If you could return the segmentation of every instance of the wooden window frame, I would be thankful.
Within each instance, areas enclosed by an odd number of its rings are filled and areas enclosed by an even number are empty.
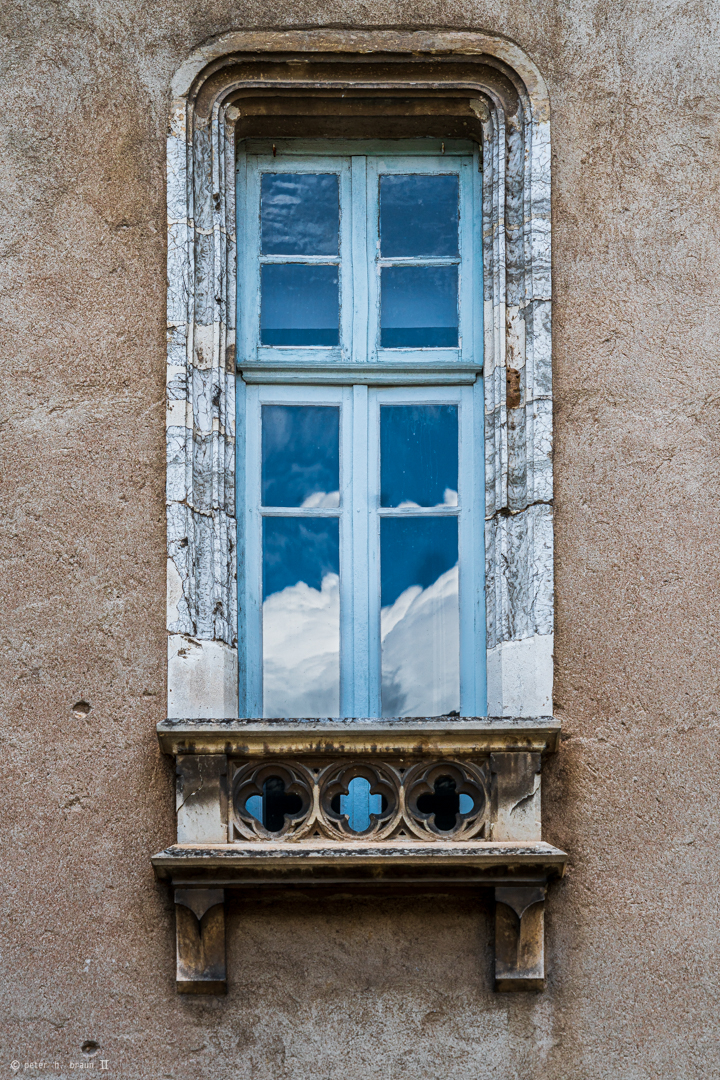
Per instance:
[[[261,541],[263,516],[326,516],[340,519],[341,716],[380,717],[380,636],[379,525],[381,518],[403,512],[379,509],[379,410],[382,404],[456,404],[459,409],[459,469],[461,489],[460,507],[445,511],[429,507],[426,513],[455,515],[459,521],[460,625],[460,715],[482,715],[486,699],[484,626],[482,444],[482,385],[373,387],[365,385],[321,387],[302,384],[253,384],[244,391],[246,426],[245,487],[239,491],[239,512],[244,518],[244,559],[239,581],[241,610],[246,612],[239,638],[246,687],[240,687],[241,716],[262,718],[262,678],[260,645],[262,632]],[[260,505],[260,409],[263,404],[332,404],[340,407],[341,508],[321,510],[263,509]]]
[[[324,513],[341,521],[341,716],[380,716],[379,541],[376,481],[379,468],[379,401],[452,402],[460,407],[460,476],[464,495],[460,512],[460,715],[485,715],[486,699],[483,522],[484,483],[483,452],[481,186],[479,147],[466,140],[391,140],[244,140],[237,154],[237,211],[240,269],[238,276],[238,427],[246,432],[237,445],[238,456],[237,517],[239,528],[238,610],[243,613],[238,626],[240,716],[262,718],[260,536],[262,518],[277,512],[260,510],[260,403],[335,404],[341,408],[341,488],[353,505]],[[379,176],[406,171],[426,173],[451,172],[458,175],[460,224],[459,273],[459,348],[379,349],[379,268],[396,260],[381,259],[378,252]],[[259,252],[260,183],[263,172],[297,172],[334,172],[338,177],[340,205],[340,242],[338,259],[322,256],[322,263],[336,262],[340,269],[340,341],[337,347],[270,347],[259,344],[260,265],[289,259],[263,257]],[[355,381],[368,366],[379,373],[393,372],[400,386],[386,389]],[[426,385],[429,367],[442,374],[442,386]],[[324,388],[315,384],[317,367],[323,371]],[[283,383],[263,383],[263,375]]]

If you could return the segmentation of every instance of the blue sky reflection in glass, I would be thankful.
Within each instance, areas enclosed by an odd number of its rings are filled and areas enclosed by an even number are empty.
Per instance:
[[[380,177],[380,226],[381,254],[383,258],[458,256],[459,184],[457,175],[394,174]]]
[[[261,198],[261,251],[264,256],[307,257],[337,257],[339,252],[339,192],[337,175],[321,173],[267,173],[262,175]],[[264,265],[261,269],[261,344],[272,346],[336,346],[339,342],[339,275],[337,265],[326,265],[278,262]]]
[[[381,348],[433,348],[458,347],[458,271],[456,266],[393,266],[381,268]]]
[[[239,386],[242,482],[237,504],[244,521],[243,554],[238,566],[242,648],[241,708],[246,716],[349,716],[474,714],[485,706],[482,614],[482,382],[467,384],[467,365],[482,363],[479,154],[474,146],[429,140],[389,143],[278,140],[276,157],[268,140],[248,140],[238,157],[238,234],[242,261],[238,278],[238,363],[245,384]],[[463,553],[462,595],[458,601],[458,549]],[[441,669],[437,688],[432,672]]]
[[[381,581],[381,631],[382,653],[381,693],[382,716],[437,716],[459,711],[460,697],[458,564],[458,519],[454,516],[403,516],[382,518],[380,541]]]
[[[415,507],[456,506],[458,499],[458,409],[456,405],[382,405],[380,410],[381,474],[380,506],[406,508]]]
[[[261,266],[261,344],[277,346],[336,346],[339,342],[339,324],[338,269],[336,265],[278,264],[274,263]]]
[[[340,679],[339,522],[337,517],[301,517],[265,516],[263,520],[263,716],[268,717],[338,716],[340,707]]]
[[[425,259],[452,258],[457,262],[459,255],[459,183],[457,175],[400,174],[380,176],[380,251],[382,259]],[[458,265],[407,265],[383,266],[381,270],[381,325],[380,344],[382,348],[441,348],[458,346]]]
[[[339,254],[339,199],[338,176],[333,173],[263,173],[261,189],[261,253],[267,255],[290,255],[335,256]]]
[[[292,405],[262,405],[262,504],[267,507],[339,507],[339,408],[334,406]]]

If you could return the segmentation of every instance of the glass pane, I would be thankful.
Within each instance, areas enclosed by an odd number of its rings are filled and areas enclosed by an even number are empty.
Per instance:
[[[458,408],[454,405],[402,405],[398,406],[381,406],[380,416],[381,470],[381,507],[442,506],[456,506],[458,501]]]
[[[458,347],[458,270],[456,265],[428,267],[419,266],[385,267],[381,270],[381,348]]]
[[[262,502],[264,506],[287,507],[339,507],[339,408],[335,406],[305,406],[263,405],[262,410]]]
[[[381,692],[383,716],[433,716],[459,712],[459,611],[458,588],[458,523],[456,517],[395,517],[381,519],[381,606],[382,676]]]
[[[333,265],[271,264],[261,266],[261,345],[333,346],[339,344],[339,316],[338,267]]]
[[[279,173],[261,175],[261,250],[263,254],[308,255],[338,255],[339,246],[339,213],[338,176],[334,174]]]
[[[340,676],[339,666],[340,622],[339,599],[339,522],[337,518],[306,518],[272,517],[263,519],[263,717],[338,717]]]
[[[410,174],[382,176],[380,180],[380,223],[381,253],[383,258],[423,256],[458,256],[459,183],[456,175],[432,175]]]

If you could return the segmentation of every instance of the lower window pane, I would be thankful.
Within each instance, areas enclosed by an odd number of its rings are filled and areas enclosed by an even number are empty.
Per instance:
[[[456,265],[431,267],[421,266],[384,267],[381,272],[381,348],[458,347],[458,273]]]
[[[339,585],[339,522],[337,518],[266,517],[263,521],[263,717],[327,717],[339,715],[339,656],[340,634]]]
[[[381,519],[381,574],[382,716],[435,716],[460,711],[458,566],[458,522],[456,517],[397,517]]]
[[[269,264],[261,267],[261,344],[273,346],[337,346],[339,342],[338,266],[333,265]]]

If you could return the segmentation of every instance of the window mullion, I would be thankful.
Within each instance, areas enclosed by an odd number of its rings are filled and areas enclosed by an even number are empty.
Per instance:
[[[353,388],[343,386],[341,412],[340,480],[340,504],[341,508],[340,529],[340,716],[355,716],[355,670],[356,666],[355,619],[355,591],[353,567],[354,558],[355,482],[353,462],[354,456],[354,411]]]
[[[485,519],[484,398],[484,380],[480,376],[475,384],[464,391],[468,396],[472,395],[473,407],[472,453],[470,459],[470,472],[472,479],[473,505],[472,509],[473,531],[473,546],[468,561],[473,564],[473,584],[472,603],[473,607],[472,638],[474,681],[474,702],[473,715],[486,715],[488,710],[487,697],[486,605],[485,596]]]
[[[477,282],[475,278],[473,265],[476,233],[480,231],[475,228],[475,208],[473,204],[473,165],[474,159],[462,161],[459,172],[460,190],[460,249],[461,255],[459,288],[460,318],[459,322],[460,350],[459,359],[475,359],[474,348],[475,344],[474,323],[474,294]]]
[[[242,219],[238,216],[238,222],[243,221],[244,235],[238,234],[238,252],[242,252],[242,263],[238,277],[238,298],[237,309],[240,314],[238,340],[240,347],[237,363],[243,363],[257,359],[260,281],[259,185],[260,181],[256,158],[248,158],[243,174],[239,174],[239,192],[244,200],[244,213]],[[259,212],[254,212],[256,206]]]
[[[481,168],[481,151],[476,148],[473,158],[472,205],[474,214],[472,244],[472,263],[473,329],[473,359],[479,363],[484,356],[483,343],[484,304],[483,271],[482,189],[483,179]]]
[[[459,530],[459,567],[460,671],[460,715],[472,715],[476,714],[475,689],[475,607],[474,603],[476,575],[475,571],[477,540],[475,533],[475,502],[477,495],[474,486],[474,457],[473,388],[463,388],[461,400],[459,438],[459,479],[460,501]]]
[[[259,387],[248,386],[246,390],[246,460],[245,465],[246,481],[245,504],[245,610],[240,612],[240,623],[244,625],[246,666],[246,708],[248,717],[261,717],[263,712],[262,705],[262,517],[260,509],[260,461],[261,447]]]
[[[369,633],[370,627],[369,525],[368,458],[368,388],[364,385],[354,385],[352,389],[352,450],[351,459],[352,515],[350,524],[352,558],[350,567],[352,595],[352,605],[347,605],[343,621],[344,639],[353,653],[346,663],[352,664],[352,698],[345,715],[374,716],[371,693]]]
[[[368,265],[367,242],[367,160],[364,156],[353,156],[351,160],[351,214],[352,226],[351,247],[352,285],[353,289],[352,306],[353,313],[352,326],[352,349],[351,354],[353,362],[365,362],[368,358]]]
[[[367,489],[367,511],[366,516],[368,524],[367,552],[368,624],[368,660],[366,665],[369,688],[369,716],[381,716],[381,652],[380,629],[381,600],[380,567],[380,520],[378,512],[380,501],[380,450],[379,427],[380,415],[378,390],[369,390],[368,394],[367,429],[367,448],[365,462]]]

